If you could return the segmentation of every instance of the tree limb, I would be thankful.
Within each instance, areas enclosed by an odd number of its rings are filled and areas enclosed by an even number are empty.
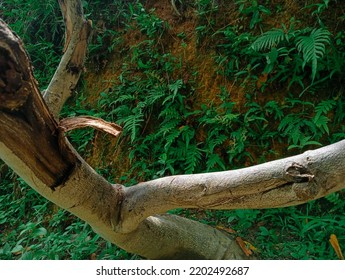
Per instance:
[[[0,20],[0,157],[30,186],[52,202],[74,214],[91,225],[95,231],[107,240],[130,252],[152,259],[171,258],[194,258],[217,259],[226,258],[237,259],[246,257],[234,239],[227,234],[202,224],[179,217],[170,215],[156,216],[149,217],[139,224],[132,232],[125,234],[113,230],[119,218],[121,204],[124,198],[124,188],[120,185],[112,185],[90,167],[75,151],[64,137],[55,120],[50,114],[37,87],[37,83],[33,76],[31,66],[22,44],[18,37],[14,35],[4,22]],[[189,232],[191,227],[195,229],[194,233]]]
[[[45,101],[49,109],[55,118],[58,119],[59,114],[65,102],[71,95],[79,79],[83,69],[85,56],[86,54],[88,44],[88,40],[91,33],[91,21],[85,21],[81,1],[69,0],[59,0],[60,7],[62,11],[66,29],[65,36],[64,54],[56,71],[48,87],[45,91],[44,96]]]
[[[226,209],[253,209],[285,207],[304,203],[321,197],[344,188],[345,172],[345,140],[316,150],[306,152],[300,155],[270,162],[238,170],[200,174],[171,176],[138,184],[125,190],[125,199],[122,204],[121,217],[116,229],[121,232],[132,231],[135,226],[149,216],[177,208]]]
[[[56,122],[46,107],[37,87],[37,83],[33,76],[32,69],[22,44],[17,36],[11,33],[3,21],[0,21],[0,125],[0,141],[7,147],[18,157],[22,158],[26,165],[31,166],[33,174],[52,189],[59,185],[64,180],[66,175],[71,173],[77,163],[77,158],[68,147],[67,143],[65,142],[59,144],[55,134],[57,126]]]

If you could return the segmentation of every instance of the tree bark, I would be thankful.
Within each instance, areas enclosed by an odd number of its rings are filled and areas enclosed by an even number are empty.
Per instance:
[[[88,40],[91,33],[91,21],[85,21],[81,1],[58,0],[63,16],[65,24],[65,39],[64,54],[56,71],[48,87],[44,93],[44,98],[50,111],[56,119],[57,119],[62,108],[67,99],[71,96],[83,70],[84,62],[88,44]]]
[[[80,1],[66,0],[60,1],[67,28],[66,51],[61,62],[43,99],[32,73],[31,65],[19,38],[11,32],[4,22],[0,20],[0,157],[35,190],[51,201],[89,223],[98,234],[128,251],[152,259],[183,259],[187,258],[200,259],[243,259],[247,257],[233,238],[228,234],[203,224],[173,215],[163,214],[168,210],[178,208],[222,209],[283,207],[303,203],[309,200],[318,198],[343,188],[345,160],[344,141],[296,156],[239,170],[202,174],[173,176],[143,183],[127,188],[118,184],[112,185],[90,167],[76,152],[64,136],[66,122],[58,123],[58,112],[75,86],[82,68],[90,25],[84,19]],[[70,66],[72,62],[78,66],[78,76]],[[61,81],[68,81],[68,86]]]

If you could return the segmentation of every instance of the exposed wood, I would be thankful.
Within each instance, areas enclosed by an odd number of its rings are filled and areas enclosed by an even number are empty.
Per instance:
[[[57,130],[57,123],[51,115],[46,106],[38,90],[36,81],[33,76],[32,69],[21,42],[16,36],[12,34],[3,21],[0,21],[0,128],[0,140],[6,146],[27,165],[31,166],[33,174],[52,189],[64,182],[66,176],[72,172],[78,161],[76,157],[70,150],[66,142],[58,143],[56,136]]]
[[[59,123],[59,130],[63,133],[72,130],[80,128],[91,127],[100,131],[105,132],[112,135],[112,136],[117,137],[123,129],[118,125],[113,123],[107,122],[101,119],[89,116],[80,116],[78,117],[74,117],[62,119]]]

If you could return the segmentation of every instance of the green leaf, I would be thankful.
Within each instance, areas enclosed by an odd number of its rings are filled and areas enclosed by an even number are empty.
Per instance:
[[[298,51],[302,53],[304,61],[302,67],[304,68],[307,63],[311,62],[312,68],[312,80],[314,80],[318,69],[318,60],[325,54],[326,44],[330,43],[330,37],[331,33],[328,30],[320,28],[321,29],[316,29],[312,30],[309,36],[298,36],[296,44]]]
[[[16,253],[20,252],[24,250],[24,247],[23,246],[19,244],[20,245],[16,245],[11,251],[11,253],[15,254]]]
[[[32,232],[32,235],[35,237],[42,237],[46,235],[47,235],[47,230],[45,228],[41,227],[36,229]]]
[[[328,135],[329,133],[329,129],[327,123],[328,125],[329,119],[329,118],[323,115],[319,116],[316,116],[319,118],[315,119],[314,117],[314,121],[315,125],[319,128],[322,128]]]
[[[208,158],[206,163],[207,169],[208,172],[213,170],[217,165],[222,169],[220,170],[225,170],[226,168],[223,161],[222,160],[218,154],[214,153],[208,155]]]
[[[252,43],[251,47],[256,51],[260,51],[266,49],[272,49],[272,48],[277,46],[280,42],[285,41],[289,41],[289,37],[287,33],[282,29],[274,29],[264,33],[260,36]]]
[[[273,70],[275,64],[276,64],[278,57],[279,54],[277,48],[274,47],[270,52],[266,54],[266,60],[267,64],[263,72],[268,74],[269,73]]]
[[[186,174],[190,174],[194,172],[197,166],[200,162],[202,157],[202,151],[195,145],[189,145],[189,148],[186,153],[186,163],[185,172]]]

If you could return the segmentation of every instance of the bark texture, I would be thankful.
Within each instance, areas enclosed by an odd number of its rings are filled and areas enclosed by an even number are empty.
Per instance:
[[[57,124],[47,108],[38,90],[36,80],[34,79],[30,63],[20,40],[12,33],[7,29],[5,23],[0,21],[0,70],[0,138],[2,143],[18,157],[22,158],[24,164],[31,167],[33,174],[52,189],[59,185],[64,181],[66,176],[71,173],[77,162],[76,156],[69,149],[64,142],[58,143],[58,139],[56,133]]]
[[[59,114],[65,102],[71,95],[79,79],[83,69],[85,56],[87,51],[88,41],[91,31],[92,22],[84,19],[83,11],[81,1],[59,0],[59,1],[65,24],[65,39],[64,54],[56,71],[49,85],[44,94],[44,98],[50,111],[57,120],[59,115]]]

